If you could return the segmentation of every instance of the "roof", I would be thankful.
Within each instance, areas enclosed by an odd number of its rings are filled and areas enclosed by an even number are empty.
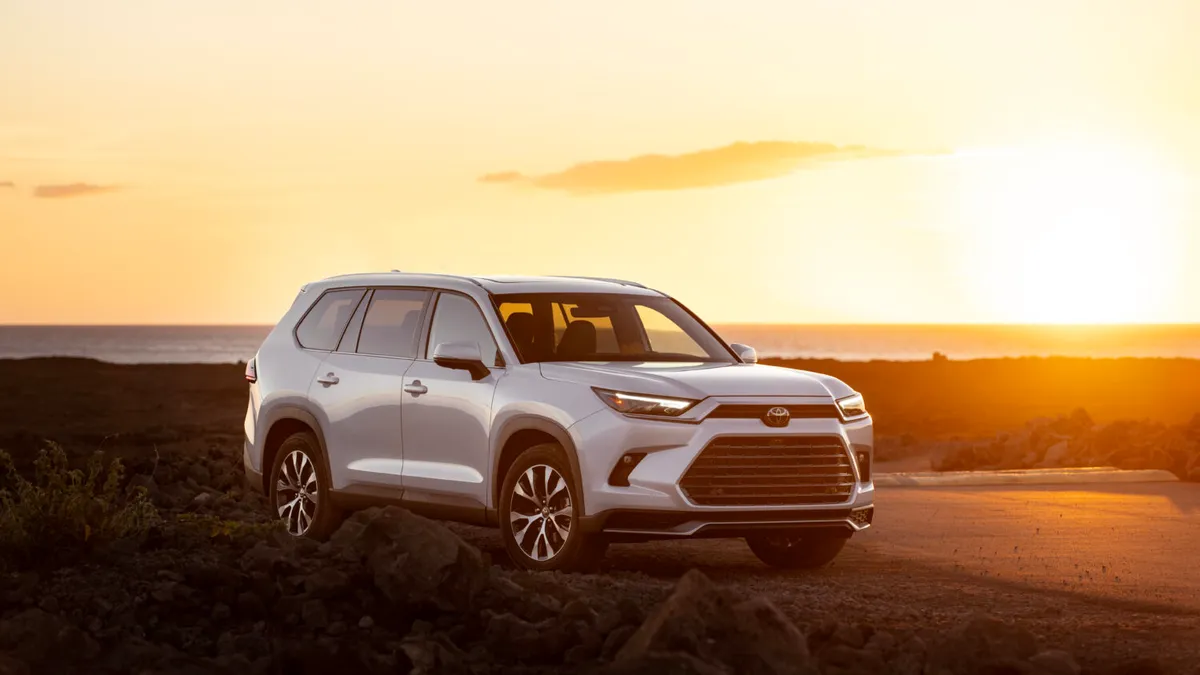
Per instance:
[[[546,292],[569,293],[620,293],[634,295],[661,295],[660,293],[635,282],[605,278],[552,276],[514,276],[504,275],[470,276],[412,273],[394,271],[383,273],[346,274],[327,278],[309,286],[330,287],[352,285],[372,286],[393,285],[412,285],[468,291],[481,288],[494,294],[516,294]]]

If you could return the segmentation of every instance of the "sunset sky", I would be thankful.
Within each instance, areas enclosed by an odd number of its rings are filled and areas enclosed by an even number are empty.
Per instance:
[[[1200,2],[857,0],[754,2],[302,2],[277,0],[184,2],[0,0],[0,323],[273,323],[304,282],[337,273],[392,269],[460,273],[578,274],[634,278],[671,293],[713,322],[1200,322]]]

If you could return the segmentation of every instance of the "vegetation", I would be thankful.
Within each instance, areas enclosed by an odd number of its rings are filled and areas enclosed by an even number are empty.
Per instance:
[[[32,481],[18,473],[10,455],[0,450],[0,469],[6,476],[0,491],[0,565],[23,567],[33,564],[52,567],[72,561],[92,549],[120,540],[141,537],[159,521],[158,513],[143,489],[137,488],[127,495],[122,490],[124,471],[119,459],[106,463],[101,452],[94,453],[83,469],[70,469],[66,452],[57,444],[47,443],[35,460]]]

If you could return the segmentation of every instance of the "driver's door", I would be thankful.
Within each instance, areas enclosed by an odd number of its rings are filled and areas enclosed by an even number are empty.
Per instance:
[[[495,384],[505,374],[497,344],[476,302],[465,295],[443,290],[436,298],[425,347],[403,378],[403,432],[405,501],[483,509],[486,502],[489,442]],[[438,343],[477,343],[489,373],[476,380],[468,370],[452,369],[437,365],[431,357]]]

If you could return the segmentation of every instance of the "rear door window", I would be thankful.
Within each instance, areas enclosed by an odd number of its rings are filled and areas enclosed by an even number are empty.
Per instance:
[[[415,358],[418,334],[430,292],[417,289],[381,289],[374,291],[362,323],[356,351],[361,354],[407,358]]]
[[[303,348],[330,351],[334,350],[365,291],[361,289],[331,290],[323,294],[306,314],[297,327],[295,334],[297,340]]]

